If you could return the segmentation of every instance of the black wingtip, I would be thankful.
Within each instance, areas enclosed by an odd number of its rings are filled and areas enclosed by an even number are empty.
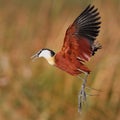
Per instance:
[[[94,7],[96,6],[89,4],[86,8],[76,19],[73,24],[76,26],[78,36],[79,35],[85,37],[91,42],[89,43],[93,43],[93,42],[96,38],[98,35],[100,27],[101,22],[100,19],[101,18],[98,11],[98,10],[99,9]]]

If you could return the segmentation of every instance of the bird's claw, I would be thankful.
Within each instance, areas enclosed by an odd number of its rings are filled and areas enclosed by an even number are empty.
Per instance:
[[[78,112],[81,112],[83,104],[87,101],[86,100],[87,95],[85,90],[83,86],[83,84],[81,88],[81,89],[78,95]]]
[[[90,89],[95,90],[99,92],[103,92],[100,90],[99,90],[92,88],[86,87],[86,81],[85,83],[86,79],[81,86],[81,89],[78,95],[78,112],[81,112],[82,110],[82,106],[86,103],[87,99],[87,96],[99,96],[99,94],[90,94],[86,93],[86,89]]]

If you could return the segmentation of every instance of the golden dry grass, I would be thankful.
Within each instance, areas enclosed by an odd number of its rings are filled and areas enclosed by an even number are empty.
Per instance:
[[[98,52],[94,57],[88,65],[92,72],[89,78],[88,82],[88,86],[103,90],[99,96],[91,97],[88,98],[88,105],[83,111],[81,116],[77,111],[77,95],[81,84],[80,80],[69,75],[56,68],[49,66],[46,61],[42,59],[35,62],[31,62],[30,58],[32,54],[36,51],[44,47],[50,48],[57,51],[61,48],[63,41],[65,32],[67,28],[72,22],[77,15],[90,3],[89,1],[71,0],[59,0],[57,1],[53,0],[49,1],[45,0],[16,0],[0,0],[0,120],[68,120],[119,120],[120,118],[120,50],[120,4],[119,0],[108,0],[104,1],[100,0],[92,2],[94,5],[99,8],[100,14],[102,18],[102,22],[101,31],[98,38],[97,38],[101,43],[103,45],[103,49]],[[91,90],[90,93],[94,93]]]

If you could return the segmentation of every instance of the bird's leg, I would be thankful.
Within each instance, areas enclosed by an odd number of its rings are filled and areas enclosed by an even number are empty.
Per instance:
[[[87,94],[86,94],[85,90],[87,81],[88,73],[85,72],[81,70],[78,70],[84,73],[85,75],[85,77],[81,79],[84,81],[82,82],[81,89],[78,96],[78,112],[81,112],[82,108],[82,106],[86,101]]]
[[[78,76],[82,81],[81,90],[79,91],[78,98],[78,112],[81,112],[83,104],[86,102],[87,98],[87,96],[97,96],[100,94],[88,94],[87,92],[87,95],[85,90],[87,89],[94,90],[99,92],[103,92],[103,91],[95,89],[96,88],[91,88],[86,86],[87,81],[88,73],[85,72],[81,70],[78,70],[83,73],[84,73],[85,77],[84,75],[84,78],[83,78],[79,76]]]

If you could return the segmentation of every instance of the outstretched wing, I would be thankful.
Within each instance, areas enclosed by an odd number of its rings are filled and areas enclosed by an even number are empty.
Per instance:
[[[99,46],[97,47],[94,43],[95,40],[98,35],[101,22],[100,23],[100,18],[99,14],[98,9],[95,9],[95,7],[90,5],[75,19],[75,20],[71,26],[67,29],[66,34],[64,40],[63,46],[61,51],[66,57],[78,59],[84,62],[89,60],[92,55],[93,55],[95,51],[101,47]]]

